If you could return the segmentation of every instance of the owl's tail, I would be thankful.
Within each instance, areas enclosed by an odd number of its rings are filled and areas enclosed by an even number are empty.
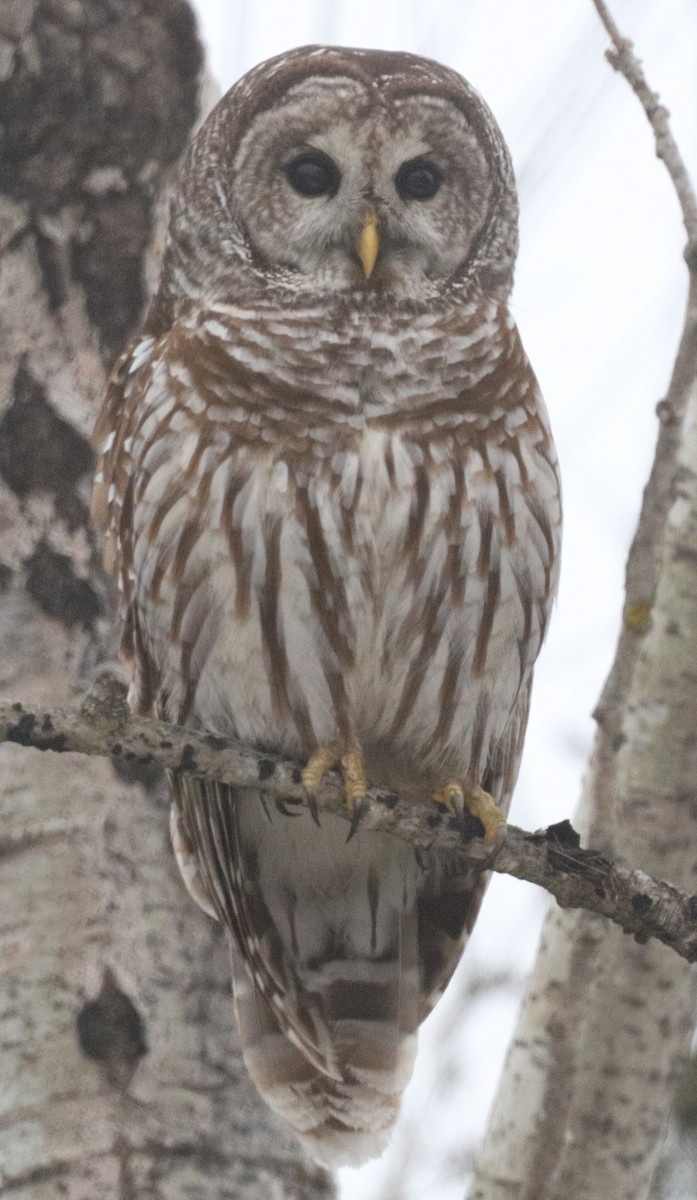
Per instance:
[[[244,895],[237,907],[238,925],[247,924],[243,950],[238,933],[233,952],[236,1009],[244,1059],[252,1079],[269,1105],[287,1121],[311,1156],[326,1166],[358,1165],[384,1150],[414,1063],[420,1008],[420,981],[417,902],[417,869],[412,848],[384,835],[359,832],[347,844],[345,820],[324,814],[318,829],[307,812],[292,819],[273,810],[265,817],[257,796],[237,800],[235,848]]]
[[[235,1004],[244,1060],[253,1082],[270,1107],[289,1125],[308,1154],[324,1167],[357,1166],[383,1153],[399,1110],[401,1095],[412,1073],[417,1041],[414,1014],[417,1004],[417,980],[388,980],[389,973],[400,974],[394,962],[351,964],[341,960],[327,963],[315,997],[324,1010],[330,1030],[337,1068],[332,1076],[317,1068],[280,1028],[271,1008],[254,986],[237,950],[233,948]]]
[[[328,1167],[362,1163],[384,1150],[413,1066],[419,1020],[423,1016],[419,954],[418,871],[412,847],[389,836],[359,830],[347,844],[345,820],[324,814],[319,829],[306,810],[295,816],[266,804],[259,793],[181,779],[175,781],[175,849],[191,894],[227,925],[232,935],[235,1002],[243,1056],[253,1082],[268,1104],[288,1123],[311,1156]]]

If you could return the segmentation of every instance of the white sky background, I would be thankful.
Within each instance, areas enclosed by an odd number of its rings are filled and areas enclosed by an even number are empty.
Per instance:
[[[665,393],[682,322],[687,279],[681,256],[684,240],[677,203],[664,168],[655,158],[649,126],[629,88],[602,58],[607,41],[590,0],[335,0],[197,0],[212,72],[223,91],[256,62],[296,45],[319,42],[410,50],[436,58],[459,70],[481,91],[499,120],[514,157],[521,198],[521,238],[513,310],[548,404],[561,460],[565,503],[565,535],[560,598],[537,674],[530,728],[512,818],[525,827],[539,827],[573,814],[593,729],[590,715],[609,667],[621,611],[624,561],[652,456],[656,433],[655,404]],[[506,985],[463,1003],[463,995],[478,976],[507,969],[522,978],[532,960],[545,904],[540,893],[516,880],[495,878],[458,977],[422,1035],[422,1053],[405,1107],[404,1124],[383,1162],[342,1174],[344,1200],[462,1199],[464,1165],[482,1131],[515,1015],[519,991]],[[614,14],[644,62],[650,83],[671,111],[673,130],[697,180],[697,5],[694,0],[611,0]]]

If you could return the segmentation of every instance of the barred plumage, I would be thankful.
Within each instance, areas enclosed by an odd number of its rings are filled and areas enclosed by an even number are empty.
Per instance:
[[[556,460],[543,403],[507,306],[517,242],[517,206],[508,153],[492,117],[474,90],[450,70],[410,55],[309,47],[260,65],[224,97],[197,135],[179,173],[161,282],[141,333],[116,366],[96,435],[101,457],[94,500],[123,596],[124,655],[133,665],[132,707],[306,758],[321,746],[360,748],[368,778],[422,805],[445,778],[488,790],[507,811],[522,749],[533,667],[545,632],[557,581],[561,505]],[[345,822],[271,810],[257,794],[174,779],[173,841],[192,895],[231,930],[236,1006],[245,1062],[262,1093],[323,1163],[358,1162],[382,1149],[412,1067],[416,1028],[444,990],[478,910],[485,881],[455,882],[448,857],[433,855],[427,870],[406,844],[360,831],[347,845]]]

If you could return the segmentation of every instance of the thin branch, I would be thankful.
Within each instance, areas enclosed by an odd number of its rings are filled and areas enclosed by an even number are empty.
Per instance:
[[[481,839],[482,828],[476,817],[457,817],[438,805],[407,805],[391,792],[370,788],[360,819],[361,830],[387,832],[413,843],[426,870],[430,851],[460,851],[463,869],[479,866],[535,883],[553,894],[562,907],[583,908],[608,918],[643,942],[654,936],[689,961],[697,961],[697,899],[639,871],[621,868],[596,852],[580,848],[578,836],[567,821],[533,835],[510,824],[494,853]],[[41,750],[96,755],[136,765],[157,764],[166,770],[263,792],[290,818],[304,807],[319,821],[321,813],[333,813],[350,821],[339,777],[332,772],[311,796],[302,784],[300,763],[208,734],[130,715],[122,686],[105,676],[80,710],[35,710],[16,702],[0,702],[0,740]]]
[[[664,162],[675,188],[681,208],[688,239],[686,258],[691,264],[697,254],[697,198],[686,166],[670,128],[668,111],[648,84],[640,62],[634,52],[632,42],[622,35],[604,0],[593,0],[597,12],[615,48],[606,52],[606,57],[615,70],[624,75],[641,103],[654,133],[657,156]]]

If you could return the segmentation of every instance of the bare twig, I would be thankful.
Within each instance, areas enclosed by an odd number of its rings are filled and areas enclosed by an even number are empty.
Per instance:
[[[370,789],[361,818],[361,829],[391,833],[427,851],[460,851],[465,867],[489,868],[537,884],[553,894],[561,906],[586,909],[610,919],[642,941],[654,936],[689,961],[697,960],[697,899],[638,871],[622,869],[597,853],[580,848],[579,839],[567,821],[534,835],[509,824],[502,844],[493,852],[477,835],[483,831],[476,817],[457,817],[439,806],[411,806],[383,789]],[[301,767],[297,762],[196,731],[130,715],[121,686],[107,678],[79,710],[35,710],[16,702],[0,702],[0,740],[42,750],[102,756],[136,765],[157,764],[170,771],[263,791],[289,816],[307,806],[319,820],[319,813],[332,813],[350,820],[339,777],[330,774],[310,798],[301,780]]]
[[[614,49],[607,51],[606,56],[613,68],[625,76],[643,107],[654,133],[657,155],[664,163],[673,182],[681,208],[688,239],[686,257],[691,263],[697,253],[697,197],[684,161],[670,129],[668,111],[648,84],[640,62],[634,52],[632,42],[622,35],[604,0],[593,0],[597,12],[613,43]]]

